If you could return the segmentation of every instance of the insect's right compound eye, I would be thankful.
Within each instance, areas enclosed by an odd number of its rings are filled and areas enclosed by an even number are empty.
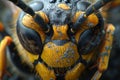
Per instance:
[[[39,34],[34,30],[30,28],[24,26],[21,21],[22,21],[22,19],[24,15],[24,13],[22,14],[21,12],[21,14],[18,21],[17,26],[17,34],[20,41],[20,42],[25,49],[29,52],[33,54],[40,54],[42,50],[42,42]]]

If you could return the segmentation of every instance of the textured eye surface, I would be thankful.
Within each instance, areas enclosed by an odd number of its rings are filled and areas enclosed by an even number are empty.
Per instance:
[[[31,53],[36,54],[40,54],[42,50],[42,42],[40,37],[38,33],[35,31],[31,29],[24,26],[21,22],[24,15],[24,14],[23,12],[20,16],[17,25],[18,23],[17,28],[17,34],[20,41],[22,45],[25,49]]]

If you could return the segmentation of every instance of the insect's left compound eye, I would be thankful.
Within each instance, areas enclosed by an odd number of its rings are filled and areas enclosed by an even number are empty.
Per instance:
[[[21,23],[24,14],[22,14],[19,18],[17,25],[17,34],[20,41],[23,47],[29,52],[33,54],[40,54],[42,50],[42,42],[40,37],[38,33],[32,29],[25,27],[22,23],[22,21]]]

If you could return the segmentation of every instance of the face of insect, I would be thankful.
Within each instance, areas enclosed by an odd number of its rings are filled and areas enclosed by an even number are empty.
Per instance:
[[[101,31],[104,31],[104,22],[102,17],[99,13],[95,14],[91,14],[91,15],[87,17],[83,24],[79,25],[80,27],[75,32],[71,29],[73,28],[75,23],[80,21],[79,20],[79,16],[83,15],[84,16],[83,14],[87,8],[90,4],[89,2],[74,0],[68,1],[70,0],[45,0],[47,1],[42,1],[32,2],[30,5],[36,12],[47,26],[49,26],[48,32],[44,32],[42,28],[44,24],[42,22],[41,25],[37,24],[34,19],[35,16],[33,17],[23,12],[20,15],[17,25],[17,34],[20,41],[25,50],[27,50],[29,59],[31,63],[35,63],[34,65],[36,71],[43,80],[52,80],[59,79],[64,80],[62,79],[69,80],[75,80],[79,79],[80,76],[85,68],[85,65],[90,63],[87,62],[91,62],[92,59],[96,57],[93,55],[100,44],[101,40],[102,40],[104,35]],[[37,58],[35,57],[33,56],[37,56]],[[39,6],[41,7],[36,7]]]

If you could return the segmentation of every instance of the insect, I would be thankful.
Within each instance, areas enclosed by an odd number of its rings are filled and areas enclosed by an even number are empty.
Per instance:
[[[81,80],[83,76],[82,76],[86,69],[96,69],[94,73],[91,77],[90,79],[93,80],[99,80],[103,72],[107,69],[108,65],[111,47],[112,46],[113,34],[115,29],[113,25],[109,24],[105,25],[104,22],[103,18],[98,9],[100,8],[112,0],[100,0],[93,4],[89,3],[91,2],[76,0],[47,0],[45,1],[41,0],[33,1],[28,7],[23,1],[19,0],[8,0],[10,1],[23,10],[23,12],[21,12],[17,22],[16,30],[17,36],[13,33],[13,40],[17,46],[18,50],[14,52],[16,52],[11,54],[12,58],[15,58],[16,62],[15,63],[18,67],[23,69],[24,68],[30,72],[34,71],[39,75],[40,79],[45,80]],[[22,64],[21,60],[22,60],[33,69],[31,70],[32,69],[27,69],[26,66],[21,66]],[[6,48],[7,47],[1,45],[0,48],[1,53],[6,54],[1,50]],[[14,41],[14,37],[18,37],[16,41]],[[5,44],[4,40],[0,42]],[[14,51],[13,48],[10,52],[13,50]],[[12,56],[17,55],[14,57]]]

